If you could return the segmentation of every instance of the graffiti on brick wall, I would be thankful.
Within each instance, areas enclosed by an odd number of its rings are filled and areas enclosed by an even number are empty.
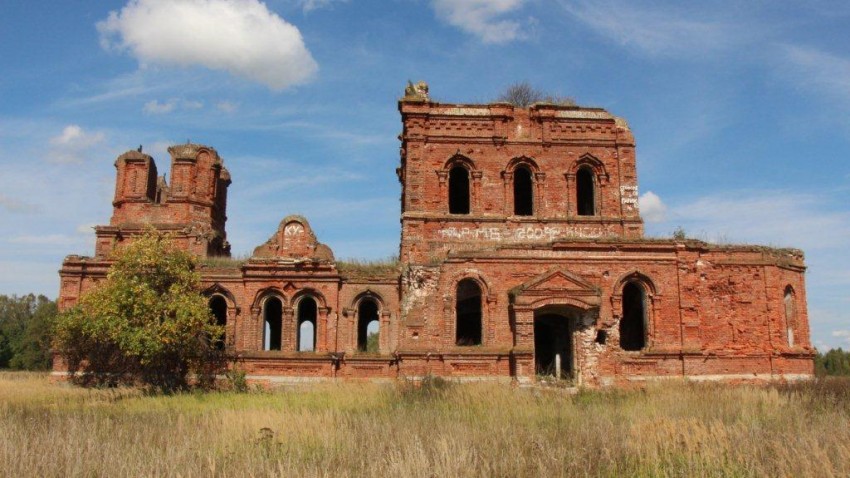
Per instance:
[[[586,226],[573,226],[557,227],[551,226],[525,226],[514,229],[499,227],[468,228],[448,227],[438,231],[439,236],[443,239],[493,241],[497,242],[532,241],[552,241],[559,238],[600,238],[614,235],[615,233],[605,226],[597,225],[590,225]]]
[[[620,189],[622,203],[626,210],[631,211],[635,210],[637,206],[638,202],[638,186],[621,186]]]

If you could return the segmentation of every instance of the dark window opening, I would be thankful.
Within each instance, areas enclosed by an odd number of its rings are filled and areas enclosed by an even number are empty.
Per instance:
[[[547,314],[534,317],[535,374],[551,376],[561,379],[569,379],[572,375],[572,345],[568,318],[557,314]]]
[[[316,301],[310,297],[305,297],[299,302],[298,309],[298,332],[297,351],[314,351],[316,344],[316,336],[317,314],[318,310]]]
[[[531,171],[525,167],[519,167],[514,172],[513,178],[514,184],[514,214],[520,216],[529,216],[533,214],[533,185]]]
[[[282,304],[279,298],[272,297],[266,300],[264,306],[264,350],[281,350],[282,314]]]
[[[209,306],[214,319],[215,324],[219,326],[225,327],[227,322],[227,304],[224,298],[218,295],[214,295],[209,302]],[[215,340],[214,345],[218,350],[224,350],[225,346],[225,334],[223,331],[222,335]]]
[[[455,166],[450,170],[449,177],[449,212],[452,214],[470,214],[469,176],[468,170],[461,166]]]
[[[607,331],[605,330],[598,330],[597,333],[596,337],[595,342],[601,345],[602,345],[606,344],[607,340]]]
[[[456,344],[463,346],[480,345],[482,341],[482,295],[481,290],[476,282],[471,279],[464,279],[457,285],[456,310],[457,323],[456,326]]]
[[[635,283],[631,282],[624,286],[622,298],[622,314],[619,326],[621,349],[629,351],[634,351],[641,350],[645,345],[645,295],[641,286]]]
[[[578,215],[585,216],[591,216],[595,215],[595,193],[594,176],[592,171],[589,168],[585,167],[579,169],[576,175],[577,207]]]
[[[358,306],[358,350],[363,352],[378,353],[379,323],[378,307],[374,300],[368,299],[363,299]]]

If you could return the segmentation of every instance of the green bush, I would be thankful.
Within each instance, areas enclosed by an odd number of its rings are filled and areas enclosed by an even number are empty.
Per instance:
[[[194,257],[176,247],[167,235],[150,230],[129,244],[118,249],[106,280],[88,294],[83,295],[76,306],[58,316],[55,328],[55,346],[67,363],[75,380],[83,384],[110,385],[121,383],[140,383],[159,390],[168,391],[187,388],[191,377],[196,377],[193,383],[203,386],[211,386],[216,373],[222,370],[224,357],[214,344],[223,334],[223,327],[215,324],[205,299],[200,293],[200,276],[195,270],[196,261]]]

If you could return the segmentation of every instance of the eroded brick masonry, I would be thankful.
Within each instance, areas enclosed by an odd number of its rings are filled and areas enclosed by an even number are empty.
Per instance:
[[[543,104],[522,108],[506,104],[441,104],[429,100],[425,84],[410,85],[399,105],[403,127],[398,174],[402,187],[400,262],[383,266],[337,263],[330,248],[318,241],[305,217],[284,217],[275,233],[244,262],[216,259],[230,256],[225,230],[227,190],[232,180],[214,148],[190,143],[171,147],[171,182],[167,185],[150,156],[133,150],[118,157],[114,212],[109,224],[97,227],[94,257],[67,256],[61,270],[60,307],[69,307],[106,275],[111,250],[140,233],[147,224],[172,232],[182,247],[200,257],[203,282],[214,317],[226,326],[226,346],[254,380],[281,380],[338,377],[394,378],[433,375],[464,379],[489,378],[525,382],[556,375],[581,385],[598,386],[665,377],[700,379],[792,379],[812,375],[813,365],[806,306],[803,254],[797,250],[709,244],[691,239],[645,239],[639,210],[634,137],[625,121],[601,109]],[[377,349],[367,350],[367,334],[379,330]]]

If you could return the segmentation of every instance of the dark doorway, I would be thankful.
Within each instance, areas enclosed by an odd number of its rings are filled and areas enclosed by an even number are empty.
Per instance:
[[[227,304],[224,298],[219,295],[214,295],[208,303],[216,325],[226,327],[227,319]],[[224,350],[225,346],[225,333],[223,333],[214,343],[215,347],[220,350]]]
[[[620,341],[620,345],[623,350],[632,351],[637,351],[643,349],[645,345],[645,296],[643,288],[638,284],[634,282],[629,282],[623,287],[622,304],[622,314],[619,325]]]
[[[281,350],[282,306],[281,300],[275,297],[269,297],[264,304],[264,350]]]
[[[457,319],[456,332],[456,344],[461,346],[476,345],[480,345],[482,340],[482,295],[481,290],[477,283],[471,279],[464,279],[458,283],[456,294],[456,315]]]
[[[467,169],[462,166],[455,166],[450,170],[449,177],[449,213],[454,214],[470,214],[469,174]]]
[[[523,166],[516,169],[513,176],[514,184],[514,214],[520,216],[528,216],[533,215],[533,185],[531,171],[527,168]]]
[[[559,314],[546,313],[539,315],[535,314],[534,323],[535,373],[539,376],[549,376],[561,379],[570,379],[573,374],[573,353],[569,318]],[[556,373],[560,362],[560,376]]]
[[[595,215],[595,192],[594,175],[590,168],[586,167],[581,167],[576,174],[576,186],[578,215],[585,216],[591,216]]]
[[[374,337],[379,334],[379,322],[378,307],[375,301],[371,299],[362,299],[358,307],[358,322],[357,326],[358,334],[358,350],[364,352],[378,353],[377,349],[378,337]]]
[[[304,297],[298,304],[298,332],[297,351],[314,351],[316,344],[317,316],[318,309],[316,301],[311,297]]]

